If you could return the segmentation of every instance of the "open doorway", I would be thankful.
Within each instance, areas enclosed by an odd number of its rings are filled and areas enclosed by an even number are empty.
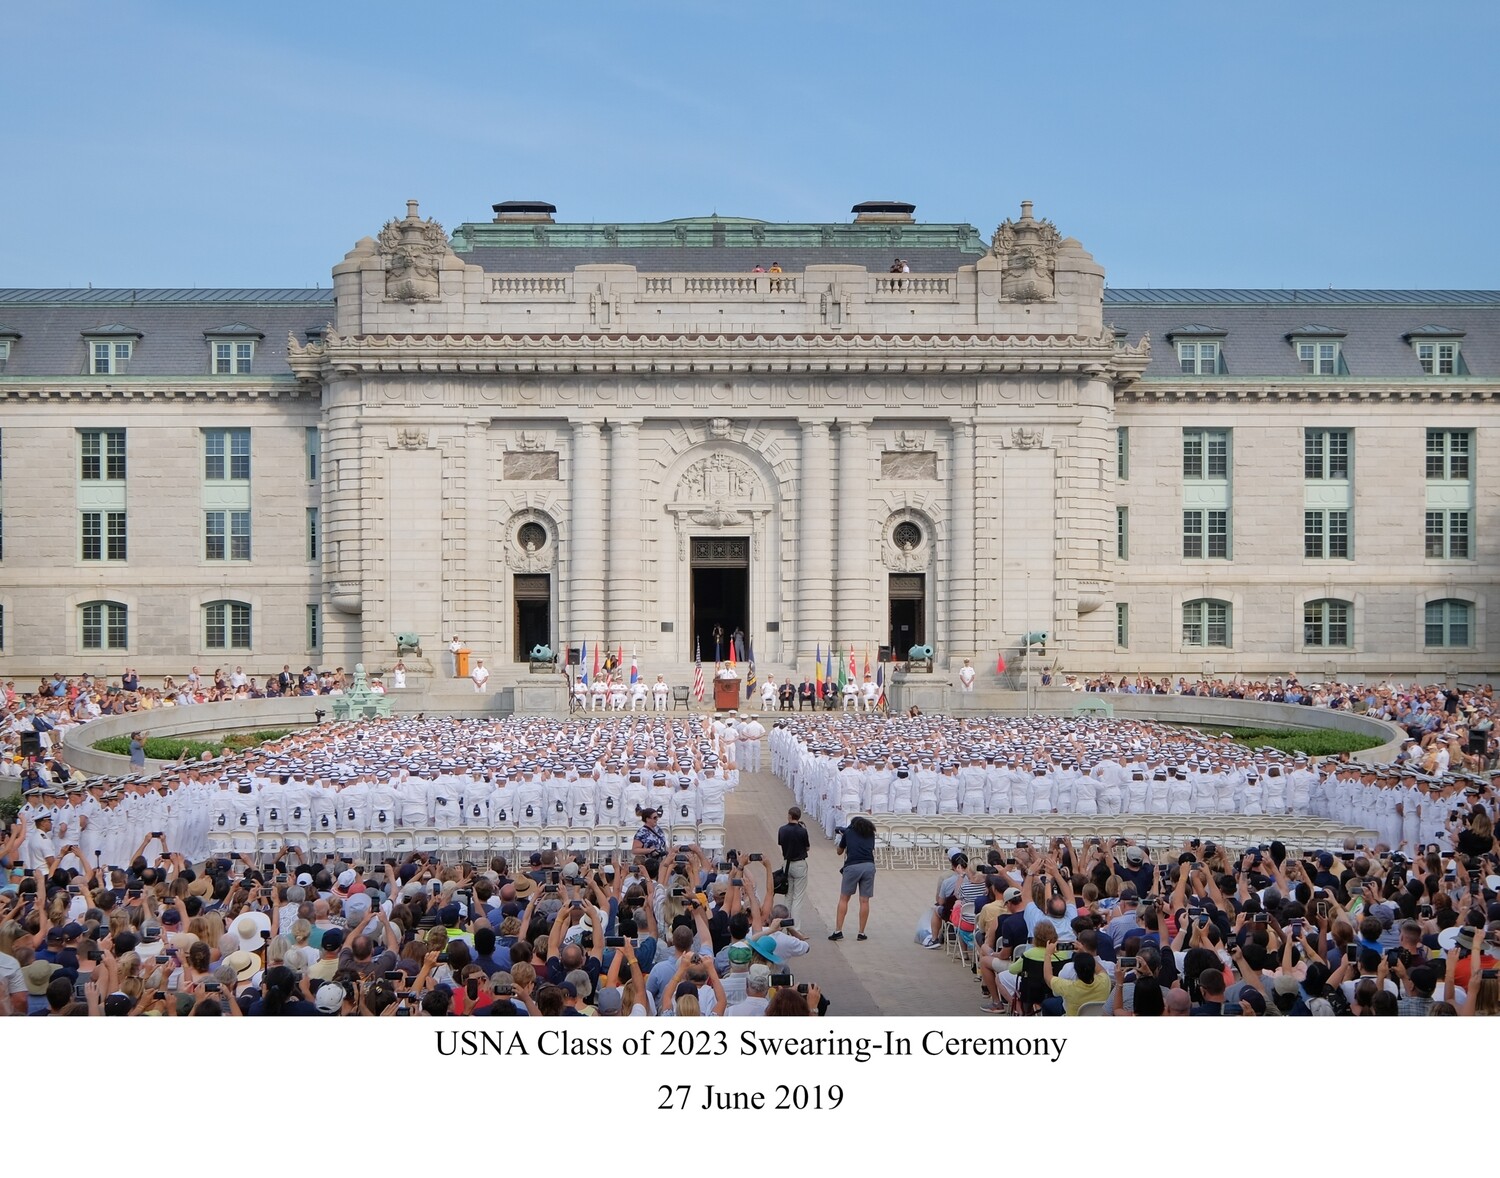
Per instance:
[[[890,643],[894,658],[905,660],[912,645],[926,645],[925,575],[921,574],[892,574],[889,579],[889,609]]]
[[[740,643],[739,658],[744,659],[743,638],[750,628],[748,538],[694,539],[691,573],[691,631],[693,647],[688,656],[700,650],[705,661],[728,659],[730,640],[738,634]]]
[[[513,657],[516,662],[528,662],[532,648],[538,645],[551,646],[550,603],[550,576],[545,574],[517,574],[513,582],[513,595],[515,603],[514,628],[515,639]]]

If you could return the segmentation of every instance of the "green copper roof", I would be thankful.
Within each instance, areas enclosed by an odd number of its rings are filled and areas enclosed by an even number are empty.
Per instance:
[[[461,255],[475,250],[556,249],[746,248],[758,251],[811,248],[897,250],[903,253],[937,248],[981,257],[989,247],[976,227],[966,224],[938,223],[775,223],[746,218],[711,215],[648,223],[561,223],[529,221],[464,223],[452,233],[452,248]]]

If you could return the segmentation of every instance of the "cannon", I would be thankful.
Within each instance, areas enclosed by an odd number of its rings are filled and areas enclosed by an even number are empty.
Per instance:
[[[910,660],[930,660],[933,656],[934,650],[931,645],[915,645],[910,648],[908,656]]]
[[[550,646],[543,644],[537,644],[530,650],[530,659],[535,662],[549,662],[553,661],[554,656]]]
[[[415,632],[398,632],[395,636],[397,643],[397,656],[401,657],[407,654],[414,654],[420,657],[422,653],[420,642],[420,635]]]

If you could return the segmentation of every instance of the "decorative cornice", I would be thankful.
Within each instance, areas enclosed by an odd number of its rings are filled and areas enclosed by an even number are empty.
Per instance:
[[[52,376],[31,377],[0,377],[0,401],[184,401],[199,400],[230,401],[294,399],[315,401],[319,391],[289,376],[256,380],[252,385],[244,377],[224,378],[220,384],[209,378],[180,378],[157,376],[59,378]]]
[[[1456,381],[1416,378],[1403,382],[1369,381],[1353,383],[1313,377],[1304,379],[1204,384],[1190,386],[1144,381],[1117,390],[1117,402],[1133,404],[1346,404],[1490,402],[1500,400],[1500,382],[1469,379]]]
[[[1095,334],[885,333],[566,333],[330,335],[303,345],[289,338],[288,363],[304,381],[359,374],[439,372],[448,374],[638,372],[884,372],[953,374],[1051,372],[1135,380],[1149,360],[1149,342],[1118,348],[1112,330]]]

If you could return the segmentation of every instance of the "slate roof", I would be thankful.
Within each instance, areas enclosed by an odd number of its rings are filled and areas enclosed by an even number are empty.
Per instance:
[[[1166,335],[1186,325],[1209,325],[1221,332],[1226,378],[1303,376],[1288,336],[1314,322],[1344,333],[1343,350],[1350,377],[1424,378],[1407,335],[1430,335],[1437,326],[1461,338],[1463,359],[1472,377],[1500,378],[1500,291],[1309,291],[1130,289],[1106,289],[1104,318],[1132,342],[1149,333],[1154,351],[1145,377],[1180,377],[1175,350]],[[244,325],[264,334],[256,348],[255,375],[286,375],[285,346],[288,331],[303,340],[333,317],[332,293],[327,288],[282,289],[0,289],[0,325],[16,334],[5,376],[67,376],[87,373],[86,332],[119,323],[141,333],[129,375],[208,376],[209,352],[205,338],[230,325]],[[658,269],[685,270],[683,254],[700,254],[705,269],[735,272],[751,268],[739,246],[612,250],[644,271],[653,268],[644,254],[660,254]],[[535,259],[534,271],[570,271],[588,249],[537,247],[503,253]],[[914,272],[950,271],[973,260],[961,251],[930,248],[909,251]],[[808,249],[812,261],[848,260],[882,273],[889,264],[888,250],[850,250],[860,258],[842,258],[834,247]],[[789,273],[803,268],[796,250],[780,250],[775,257]],[[477,262],[478,247],[465,257]]]
[[[1222,354],[1226,375],[1218,378],[1304,376],[1288,335],[1313,334],[1313,327],[1345,333],[1340,341],[1349,376],[1426,379],[1407,336],[1438,322],[1456,332],[1470,376],[1500,378],[1500,291],[1181,290],[1106,289],[1104,320],[1122,330],[1130,343],[1149,333],[1153,350],[1145,378],[1182,377],[1169,333],[1181,327],[1187,314],[1224,331]]]
[[[287,376],[286,345],[288,331],[303,341],[309,329],[320,328],[334,317],[331,289],[235,290],[142,289],[134,290],[62,289],[0,289],[0,322],[21,336],[14,340],[4,376],[72,376],[88,374],[87,333],[123,326],[142,335],[135,345],[128,376],[208,376],[211,367],[207,336],[249,328],[264,335],[256,344],[253,375]]]

